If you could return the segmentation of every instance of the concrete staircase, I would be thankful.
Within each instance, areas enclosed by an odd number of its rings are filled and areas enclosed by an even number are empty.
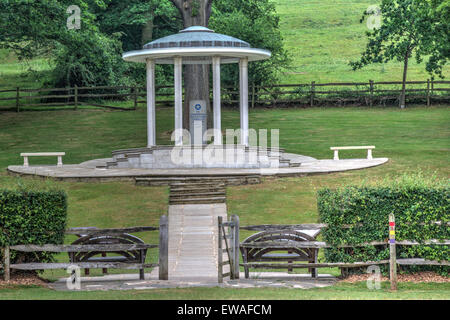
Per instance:
[[[206,182],[191,182],[189,183],[174,183],[170,185],[169,205],[195,204],[226,203],[226,192],[224,183]]]
[[[174,162],[173,154],[174,146],[156,146],[149,148],[141,148],[117,150],[112,152],[112,160],[103,165],[97,168],[117,169],[163,169],[182,168],[186,169],[199,168],[245,168],[250,169],[265,168],[269,168],[276,164],[280,167],[298,167],[301,163],[289,160],[285,156],[285,149],[280,149],[253,147],[249,147],[241,145],[207,146],[183,146],[176,150],[175,154],[185,154],[190,161]],[[207,156],[214,149],[214,154],[221,155],[216,158]],[[207,157],[208,161],[204,161],[203,156]],[[208,150],[207,148],[213,148]]]

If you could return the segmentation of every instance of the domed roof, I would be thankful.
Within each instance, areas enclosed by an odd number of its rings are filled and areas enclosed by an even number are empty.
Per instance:
[[[237,38],[217,33],[205,27],[199,26],[193,26],[182,30],[177,34],[176,34],[161,38],[144,45],[142,49],[175,48],[211,47],[248,48],[250,48],[250,44]]]
[[[127,61],[143,63],[150,59],[157,64],[173,64],[175,57],[182,57],[182,64],[211,64],[213,57],[220,57],[220,64],[237,63],[244,58],[250,61],[257,61],[267,59],[271,57],[270,51],[251,47],[249,43],[227,35],[219,34],[205,27],[199,26],[193,26],[182,30],[176,34],[165,37],[151,42],[143,46],[143,49],[123,53],[123,59]]]

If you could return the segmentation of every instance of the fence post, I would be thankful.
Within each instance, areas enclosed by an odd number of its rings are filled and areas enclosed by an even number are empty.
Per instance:
[[[78,106],[78,87],[75,83],[74,90],[74,105],[75,105],[74,109],[77,110]]]
[[[138,102],[137,104],[138,98],[138,91],[136,85],[133,89],[134,97],[134,110],[138,109],[137,108]]]
[[[239,263],[240,259],[239,250],[240,245],[239,224],[239,217],[236,215],[232,215],[231,218],[234,223],[234,233],[233,237],[234,243],[232,244],[233,246],[233,255],[234,261],[233,265],[234,269],[233,276],[234,274],[233,279],[239,279],[240,270]]]
[[[310,106],[313,107],[314,105],[315,89],[315,81],[312,81],[311,83],[311,87],[310,102]]]
[[[18,112],[20,111],[19,107],[20,109],[19,105],[20,93],[20,89],[18,86],[16,89],[16,111]]]
[[[160,217],[159,238],[159,280],[168,280],[168,243],[168,219],[167,215],[163,215]]]
[[[431,104],[430,97],[430,79],[427,79],[427,106],[428,108]]]
[[[435,80],[431,79],[431,89],[430,100],[430,104],[431,104],[433,96],[434,96],[434,81]]]
[[[370,90],[369,106],[371,107],[373,106],[373,102],[374,86],[374,82],[373,80],[369,80]]]
[[[4,264],[3,262],[4,274],[4,279],[5,281],[9,281],[10,279],[10,249],[8,245],[6,245],[3,250],[3,256]]]
[[[218,283],[223,283],[223,257],[222,238],[222,222],[223,220],[221,216],[219,216],[218,219]]]
[[[394,214],[391,213],[389,216],[389,240],[390,262],[390,278],[391,290],[396,291],[397,289],[397,273],[396,252],[395,231],[395,218]]]

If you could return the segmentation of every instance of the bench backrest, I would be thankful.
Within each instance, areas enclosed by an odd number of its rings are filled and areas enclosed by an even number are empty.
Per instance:
[[[297,257],[290,257],[288,261],[310,261],[314,259],[315,255],[315,249],[309,248],[299,248],[288,243],[291,241],[299,242],[306,241],[315,241],[315,238],[302,232],[294,230],[271,230],[257,233],[245,239],[242,243],[272,242],[278,246],[272,248],[268,247],[260,248],[249,248],[246,253],[248,262],[257,261],[274,261],[287,260],[283,255],[267,255],[271,252],[276,252],[285,251],[297,254]],[[286,241],[286,247],[280,248],[278,245]],[[244,253],[244,250],[241,246],[241,252]]]

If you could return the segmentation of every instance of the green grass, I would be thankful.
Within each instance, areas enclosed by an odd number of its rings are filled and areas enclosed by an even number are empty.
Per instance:
[[[0,88],[16,88],[14,87],[38,88],[42,86],[43,77],[42,76],[51,69],[51,67],[48,60],[44,58],[35,59],[30,61],[18,61],[15,55],[4,49],[0,49]]]
[[[350,1],[346,0],[275,0],[277,11],[281,18],[280,25],[286,48],[293,58],[293,69],[283,76],[283,83],[335,82],[361,81],[368,82],[368,80],[401,81],[402,73],[402,63],[395,61],[384,65],[371,65],[361,70],[354,72],[348,64],[351,61],[357,60],[367,43],[365,33],[368,29],[365,22],[361,24],[360,19],[364,11],[371,5],[375,5],[381,1],[367,0]],[[408,72],[408,80],[426,80],[430,76],[426,73],[424,63],[418,65],[412,60]],[[445,76],[450,75],[450,70],[446,67]]]
[[[420,168],[440,171],[444,174],[449,174],[449,169],[444,164],[449,162],[449,130],[450,113],[447,107],[412,107],[406,110],[383,108],[354,108],[332,109],[322,108],[304,109],[250,110],[250,126],[256,129],[280,129],[280,144],[286,151],[303,154],[319,158],[331,158],[330,145],[377,145],[374,154],[378,157],[389,157],[392,161],[381,169],[374,169],[353,173],[364,177],[367,172],[396,172],[405,170],[414,171]],[[0,150],[6,150],[0,154],[0,168],[4,168],[8,165],[21,163],[20,152],[32,152],[48,150],[61,150],[67,153],[64,159],[65,163],[77,163],[95,158],[109,157],[112,150],[131,147],[143,147],[146,143],[146,117],[144,108],[140,108],[136,111],[115,112],[96,110],[28,112],[0,114]],[[173,127],[173,108],[162,108],[157,111],[157,144],[170,144],[170,133]],[[239,112],[225,108],[223,112],[223,128],[237,128],[239,124]],[[362,157],[365,151],[350,151],[341,153],[345,157]],[[30,163],[48,163],[50,159],[33,158]]]
[[[404,110],[390,109],[346,108],[337,110],[324,108],[302,109],[250,110],[250,123],[253,128],[280,128],[280,143],[286,150],[319,158],[332,158],[331,145],[365,144],[376,144],[374,156],[391,158],[389,163],[380,167],[337,174],[312,176],[301,178],[267,179],[263,184],[231,187],[227,188],[229,213],[239,214],[242,224],[311,223],[318,221],[315,192],[322,187],[334,187],[346,184],[358,184],[364,181],[375,182],[390,176],[407,172],[411,173],[421,171],[425,174],[447,179],[449,175],[450,108],[446,107],[414,107]],[[20,183],[53,184],[66,191],[69,197],[68,210],[68,226],[124,227],[138,225],[156,225],[160,215],[167,212],[167,187],[142,188],[126,182],[92,183],[63,182],[7,176],[4,169],[9,165],[23,163],[18,153],[26,151],[64,151],[68,154],[64,159],[64,163],[77,163],[95,158],[110,156],[111,151],[119,148],[144,146],[146,141],[146,124],[145,110],[141,108],[133,112],[115,112],[94,110],[0,113],[0,188],[10,188]],[[402,285],[399,295],[385,291],[375,293],[366,289],[363,284],[343,284],[332,288],[305,291],[293,290],[263,290],[201,289],[159,290],[147,292],[95,293],[57,293],[43,288],[14,288],[0,291],[0,297],[11,298],[132,298],[138,299],[163,297],[168,298],[293,298],[297,299],[332,298],[338,299],[353,298],[436,298],[448,296],[449,290],[448,285]],[[173,121],[173,109],[164,108],[157,111],[157,144],[168,144]],[[239,112],[235,110],[223,110],[223,128],[236,128],[239,123]],[[44,277],[52,280],[66,276],[65,270],[45,272]],[[141,233],[145,241],[156,241],[157,233]],[[363,151],[341,153],[345,157],[363,157]],[[55,159],[33,159],[31,163],[49,163]],[[339,274],[337,269],[322,269],[321,272]],[[156,262],[156,252],[151,252],[150,259]],[[66,255],[59,255],[57,260],[66,261]],[[95,270],[92,275],[99,275],[101,270]],[[65,243],[69,243],[74,239],[69,237]],[[249,235],[243,231],[242,237]]]
[[[448,299],[450,291],[450,283],[423,283],[419,284],[405,283],[399,283],[399,289],[396,293],[389,291],[389,284],[383,281],[381,290],[369,290],[364,282],[350,284],[346,283],[340,283],[332,287],[305,290],[293,289],[243,289],[213,288],[165,289],[124,291],[58,292],[38,287],[19,287],[0,290],[0,299],[84,299],[88,300],[113,299],[127,299],[140,300],[145,299],[158,300],[162,299],[167,300],[183,299],[190,300],[250,300],[254,299],[263,300],[312,300],[316,299],[343,300],[349,299],[353,300],[414,299],[441,300]]]

